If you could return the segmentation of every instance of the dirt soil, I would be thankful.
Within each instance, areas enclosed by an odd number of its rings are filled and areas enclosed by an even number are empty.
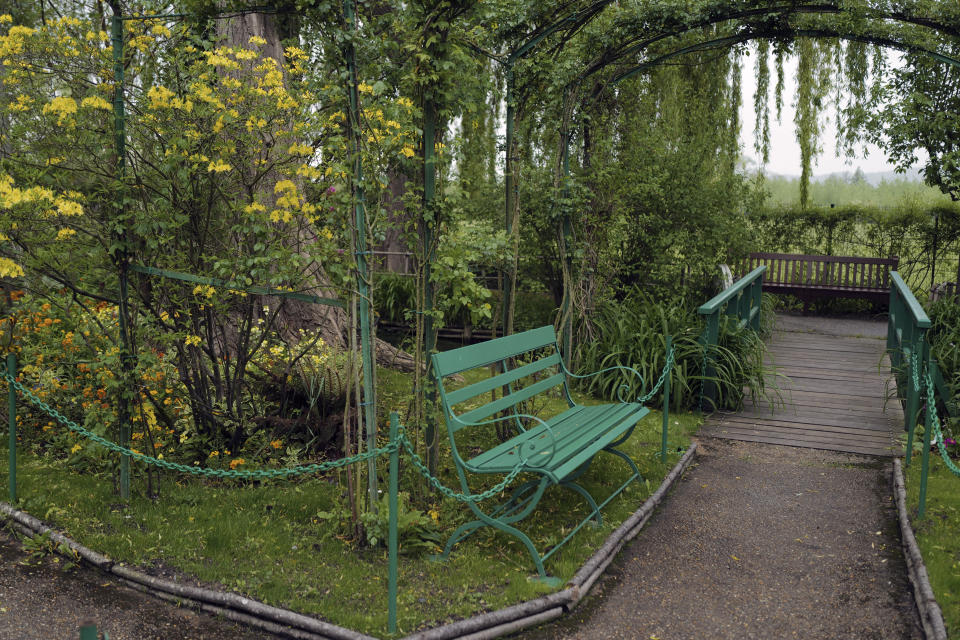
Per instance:
[[[251,640],[278,637],[159,600],[122,585],[113,577],[88,566],[64,570],[64,560],[50,555],[33,559],[9,533],[0,530],[0,640],[67,640],[79,637],[79,626],[93,621],[101,631],[107,631],[111,640],[165,640],[169,639],[212,640]]]
[[[902,555],[892,485],[892,463],[878,458],[808,449],[703,438],[699,458],[637,538],[623,550],[582,605],[559,621],[519,635],[527,640],[622,638],[647,640],[781,638],[878,640],[924,638]]]

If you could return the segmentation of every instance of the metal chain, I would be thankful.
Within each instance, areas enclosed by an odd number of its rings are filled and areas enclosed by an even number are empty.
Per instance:
[[[414,465],[429,484],[444,495],[457,501],[467,503],[471,502],[476,503],[490,498],[503,492],[522,471],[523,463],[519,462],[509,473],[504,480],[485,492],[477,494],[467,494],[456,492],[441,484],[440,480],[433,476],[420,457],[415,451],[413,445],[406,436],[404,427],[400,426],[398,434],[398,440],[411,459]]]
[[[657,383],[648,393],[636,401],[642,405],[649,400],[657,393],[664,383],[671,370],[674,363],[675,349],[672,345],[671,348],[667,354],[666,362],[660,377]]]
[[[936,408],[936,400],[933,381],[930,375],[925,375],[927,390],[927,410],[931,412],[931,422],[933,426],[933,435],[936,439],[936,443],[940,454],[948,469],[956,476],[960,477],[960,468],[952,461],[947,450],[942,433],[939,417]]]
[[[100,436],[84,428],[70,420],[30,391],[6,371],[2,371],[2,377],[34,405],[72,431],[114,452],[130,456],[139,461],[165,469],[198,476],[222,478],[284,478],[318,473],[358,463],[391,452],[399,446],[395,442],[381,448],[376,448],[358,455],[333,461],[282,469],[259,469],[255,470],[217,469],[179,464],[149,456],[119,445]]]
[[[911,359],[911,371],[914,391],[921,391],[920,375],[919,372],[921,367],[919,350],[914,350]]]

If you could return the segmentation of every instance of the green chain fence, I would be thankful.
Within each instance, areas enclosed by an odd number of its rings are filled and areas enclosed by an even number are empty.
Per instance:
[[[523,470],[523,461],[519,462],[501,482],[480,493],[461,493],[447,487],[429,471],[400,423],[397,412],[390,413],[390,437],[387,446],[372,449],[354,456],[326,462],[279,469],[230,470],[180,464],[147,455],[120,445],[94,433],[66,417],[35,394],[16,378],[16,357],[8,353],[5,368],[0,369],[0,377],[8,383],[8,402],[10,449],[9,482],[11,502],[16,502],[16,400],[18,393],[41,411],[71,431],[113,452],[165,470],[211,478],[258,479],[279,479],[315,474],[352,465],[388,454],[390,458],[389,469],[389,516],[388,552],[389,570],[388,597],[388,631],[393,634],[396,630],[396,622],[398,533],[397,529],[399,457],[401,451],[406,452],[414,466],[430,485],[445,496],[463,503],[479,502],[501,494]],[[676,355],[671,340],[668,336],[666,364],[657,382],[638,402],[647,402],[662,388],[664,392],[663,422],[661,460],[665,462],[669,408],[670,376]]]

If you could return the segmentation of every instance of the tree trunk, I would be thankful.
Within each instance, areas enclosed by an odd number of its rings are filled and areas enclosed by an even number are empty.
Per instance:
[[[282,336],[292,344],[296,344],[302,331],[306,333],[318,331],[326,343],[342,350],[347,348],[349,323],[346,311],[342,308],[286,299],[280,308],[277,320]],[[250,38],[256,36],[267,41],[261,48],[263,55],[273,57],[282,67],[283,59],[282,39],[296,36],[296,23],[279,25],[276,15],[262,13],[246,13],[219,22],[219,34],[229,47],[248,47]],[[377,338],[375,346],[376,359],[379,364],[404,371],[413,371],[414,361],[412,356]],[[329,279],[318,265],[314,268],[315,277],[309,292],[322,297],[338,297],[330,290]],[[303,246],[311,242],[311,238],[299,236],[289,239],[293,246]]]

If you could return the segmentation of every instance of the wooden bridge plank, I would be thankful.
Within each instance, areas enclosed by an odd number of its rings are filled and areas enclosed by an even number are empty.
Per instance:
[[[704,436],[764,443],[798,447],[829,450],[880,456],[898,456],[903,453],[897,448],[860,443],[834,442],[823,440],[802,440],[798,438],[769,433],[756,434],[737,431],[726,430],[721,427],[714,426],[701,430]]]
[[[780,396],[780,402],[772,410],[768,402],[751,403],[749,393],[742,411],[719,412],[710,417],[701,429],[701,435],[884,456],[902,455],[897,439],[901,425],[902,412],[891,383],[884,341],[875,337],[839,336],[804,331],[774,332],[768,343],[768,363],[775,365],[777,375],[767,381],[780,390],[771,392],[772,397]],[[809,265],[800,264],[801,273],[807,277],[850,277],[835,271],[811,275]],[[881,272],[868,268],[858,275],[868,281]]]

